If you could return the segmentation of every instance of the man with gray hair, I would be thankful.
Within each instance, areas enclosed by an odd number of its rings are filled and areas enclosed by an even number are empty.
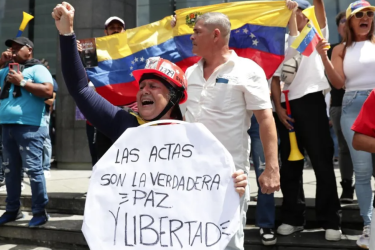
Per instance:
[[[206,13],[197,18],[191,39],[193,46],[193,53],[202,58],[199,62],[187,69],[186,74],[188,82],[188,100],[183,109],[186,121],[203,123],[227,149],[233,157],[236,169],[248,173],[250,166],[248,157],[250,152],[249,139],[247,132],[250,126],[250,117],[254,113],[259,124],[260,130],[260,136],[263,144],[266,162],[264,173],[258,178],[262,192],[269,194],[279,190],[279,167],[277,153],[277,135],[270,98],[270,93],[264,70],[252,60],[240,57],[233,51],[229,49],[229,41],[231,30],[231,25],[227,16],[221,13]],[[241,224],[239,229],[226,248],[227,250],[236,249],[244,249],[244,234],[243,230],[246,223],[247,202],[249,198],[249,188],[247,188],[245,194],[241,199],[240,208],[240,216]]]

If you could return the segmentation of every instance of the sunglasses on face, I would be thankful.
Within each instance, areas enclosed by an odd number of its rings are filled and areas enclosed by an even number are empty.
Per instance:
[[[341,19],[340,22],[341,24],[345,24],[347,20],[348,19]]]
[[[365,12],[358,12],[354,14],[355,18],[359,19],[364,17],[365,15],[370,18],[374,17],[374,12],[372,11],[367,11]]]

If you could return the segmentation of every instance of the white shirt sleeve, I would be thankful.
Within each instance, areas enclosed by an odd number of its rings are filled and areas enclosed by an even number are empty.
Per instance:
[[[256,110],[271,109],[272,107],[270,96],[270,92],[267,79],[263,69],[255,63],[249,67],[253,70],[249,73],[247,81],[243,85],[244,96],[246,104],[246,110]]]

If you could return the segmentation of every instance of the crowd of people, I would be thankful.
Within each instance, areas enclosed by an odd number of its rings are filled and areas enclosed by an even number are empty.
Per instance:
[[[236,190],[241,197],[240,210],[241,226],[230,242],[226,249],[243,249],[247,207],[250,193],[247,181],[250,168],[249,157],[251,157],[257,178],[258,188],[256,220],[260,237],[264,245],[274,245],[277,241],[277,235],[289,235],[305,229],[305,199],[302,179],[305,160],[290,161],[289,156],[291,149],[290,132],[294,130],[299,151],[309,158],[317,180],[316,199],[316,220],[325,231],[325,240],[338,242],[341,238],[341,203],[353,203],[355,190],[364,224],[363,234],[358,237],[357,245],[362,248],[375,247],[375,235],[370,238],[373,206],[371,179],[373,173],[375,146],[375,116],[371,109],[375,104],[374,82],[375,71],[369,70],[375,63],[371,50],[375,53],[374,20],[375,7],[362,0],[351,3],[345,12],[339,13],[336,18],[337,29],[341,37],[340,44],[329,45],[329,29],[323,0],[313,0],[315,14],[323,35],[312,54],[307,57],[290,47],[309,21],[303,13],[311,4],[305,0],[286,0],[286,6],[292,11],[285,40],[285,59],[272,78],[267,80],[263,69],[250,59],[239,57],[229,46],[231,26],[228,17],[220,13],[205,13],[197,18],[191,38],[194,53],[202,59],[184,72],[179,67],[165,59],[157,57],[148,58],[145,68],[133,71],[134,78],[140,84],[135,103],[126,103],[122,106],[115,106],[96,93],[87,75],[79,54],[82,48],[74,33],[73,22],[75,11],[73,6],[65,2],[56,6],[52,13],[60,38],[61,62],[63,76],[69,92],[87,120],[87,134],[93,166],[98,161],[127,128],[136,127],[146,122],[164,119],[184,120],[204,124],[232,155],[237,170],[233,175]],[[50,141],[48,127],[50,116],[57,90],[57,85],[48,70],[48,63],[33,58],[33,42],[24,37],[5,41],[9,49],[2,53],[0,61],[0,102],[0,123],[2,130],[2,163],[3,169],[0,173],[0,185],[4,178],[7,189],[7,210],[0,218],[0,225],[23,217],[20,207],[21,183],[24,171],[30,179],[32,194],[32,207],[33,217],[28,226],[35,227],[46,223],[49,217],[45,208],[48,202],[45,180],[49,175]],[[111,35],[125,31],[125,23],[120,17],[110,17],[104,24],[104,35]],[[334,130],[338,143],[338,163],[340,168],[342,193],[339,199],[334,168],[334,145],[330,131],[331,126]],[[273,193],[281,188],[283,196],[281,216],[282,224],[275,230],[275,203]],[[288,91],[291,116],[287,113],[286,98],[281,91]],[[172,27],[176,25],[176,19],[171,22]],[[329,110],[327,115],[327,93]],[[163,68],[175,73],[169,74]]]

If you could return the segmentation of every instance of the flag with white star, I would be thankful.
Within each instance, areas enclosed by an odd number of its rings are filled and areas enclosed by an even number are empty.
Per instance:
[[[231,22],[231,30],[229,46],[232,49],[240,56],[251,59],[260,65],[265,71],[267,78],[271,77],[282,62],[284,58],[285,37],[286,29],[291,13],[286,7],[284,2],[233,2],[231,3],[221,4],[178,10],[176,11],[177,17],[177,34],[175,34],[175,40],[180,53],[183,57],[190,58],[194,58],[192,51],[193,46],[190,41],[190,37],[193,32],[193,27],[181,22],[179,18],[184,16],[188,13],[197,12],[203,13],[210,12],[220,12],[226,14]]]
[[[230,18],[232,28],[229,46],[240,56],[254,60],[263,68],[268,78],[272,76],[284,58],[285,32],[291,13],[286,7],[284,2],[235,2],[176,10],[177,24],[173,29],[171,25],[172,16],[167,17],[159,21],[143,26],[127,30],[123,33],[102,37],[96,39],[98,67],[87,69],[87,75],[96,87],[96,91],[113,104],[119,106],[125,105],[135,101],[139,87],[133,76],[133,71],[144,68],[147,59],[151,57],[160,57],[168,60],[176,64],[184,71],[200,59],[192,53],[192,44],[190,37],[193,32],[194,23],[197,16],[207,12],[222,12]]]

